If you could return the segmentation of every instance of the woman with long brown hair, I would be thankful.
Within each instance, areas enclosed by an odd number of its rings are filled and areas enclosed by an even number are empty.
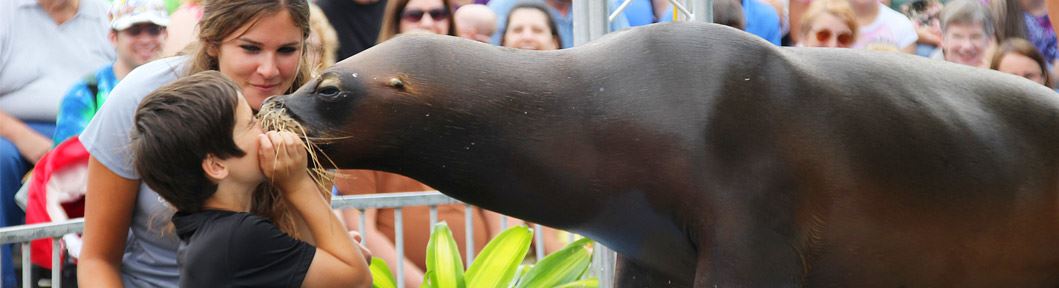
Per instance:
[[[129,157],[129,132],[132,128],[132,116],[141,99],[156,88],[184,76],[207,70],[217,70],[234,81],[253,110],[259,109],[266,97],[292,92],[309,78],[309,65],[305,64],[305,40],[310,33],[308,3],[304,0],[228,0],[224,1],[206,1],[197,39],[199,45],[191,55],[168,58],[145,64],[128,75],[113,91],[107,102],[80,137],[90,154],[85,213],[84,244],[78,270],[79,284],[83,287],[177,287],[179,276],[176,253],[179,243],[174,233],[165,231],[173,212],[156,192],[141,184]]]

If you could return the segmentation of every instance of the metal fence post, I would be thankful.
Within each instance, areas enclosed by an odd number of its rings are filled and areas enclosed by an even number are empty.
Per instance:
[[[574,46],[579,46],[589,41],[589,4],[590,0],[577,0],[572,1],[573,25]],[[596,0],[599,1],[606,1],[604,0]]]
[[[689,0],[691,5],[691,9],[694,16],[692,21],[696,22],[709,23],[713,23],[714,21],[712,4],[713,0]]]

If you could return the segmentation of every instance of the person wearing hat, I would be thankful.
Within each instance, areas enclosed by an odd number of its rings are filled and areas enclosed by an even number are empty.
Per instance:
[[[84,151],[83,145],[75,139],[101,107],[117,82],[138,66],[159,58],[167,36],[166,29],[169,19],[163,0],[115,0],[107,14],[109,31],[105,34],[117,56],[115,60],[93,72],[83,74],[61,100],[52,139],[57,148],[47,153],[55,155],[43,157],[39,165],[47,165],[56,171],[63,171],[65,179],[86,179],[82,177],[73,177],[71,173],[83,174],[85,170],[74,167],[87,167],[87,160],[67,161],[58,159],[75,155],[73,151]],[[46,287],[50,273],[50,243],[34,243],[32,282]],[[83,192],[85,183],[62,186],[53,186],[47,177],[56,173],[35,173],[29,182],[48,183],[47,194],[76,195]],[[49,222],[49,217],[39,217],[54,211],[41,211],[37,205],[26,205],[26,222],[30,224]],[[80,238],[75,235],[63,238],[68,255],[78,259]],[[63,272],[64,283],[76,283],[75,269],[66,266]],[[75,203],[64,203],[64,208],[78,217],[83,208],[78,209]],[[38,253],[39,248],[43,248],[48,253]],[[55,163],[65,163],[59,167]]]
[[[102,105],[111,90],[124,76],[137,67],[160,57],[167,37],[166,27],[170,20],[163,0],[115,0],[109,13],[111,30],[107,37],[116,49],[116,61],[97,70],[94,74],[88,75],[81,81],[75,84],[62,100],[56,123],[56,128],[53,138],[54,143],[58,144],[81,132]]]

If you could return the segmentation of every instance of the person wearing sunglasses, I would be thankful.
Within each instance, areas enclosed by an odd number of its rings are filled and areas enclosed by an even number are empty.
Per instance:
[[[850,48],[857,40],[858,25],[852,8],[847,0],[821,0],[813,2],[802,16],[800,25],[799,46],[810,47]]]
[[[419,33],[424,32],[442,35],[456,36],[454,20],[451,16],[453,11],[447,2],[442,0],[395,0],[388,1],[377,42],[381,43],[403,33]]]
[[[75,84],[63,98],[57,118],[53,142],[58,144],[80,133],[100,108],[114,86],[131,71],[137,67],[160,57],[168,35],[166,28],[169,22],[169,17],[163,0],[129,0],[127,1],[114,1],[109,13],[111,29],[108,38],[115,48],[117,57],[115,62],[102,68]]]

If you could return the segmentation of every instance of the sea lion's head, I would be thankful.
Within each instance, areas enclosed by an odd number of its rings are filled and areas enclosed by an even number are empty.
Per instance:
[[[446,93],[446,81],[450,81],[458,64],[451,61],[454,52],[453,45],[465,45],[471,41],[460,41],[453,37],[430,35],[409,35],[395,38],[335,64],[291,94],[269,98],[260,113],[267,129],[294,130],[293,126],[301,126],[308,141],[318,146],[340,168],[378,167],[370,163],[382,163],[403,155],[399,152],[409,144],[428,140],[421,136],[430,133],[441,115],[436,115],[452,93]]]

